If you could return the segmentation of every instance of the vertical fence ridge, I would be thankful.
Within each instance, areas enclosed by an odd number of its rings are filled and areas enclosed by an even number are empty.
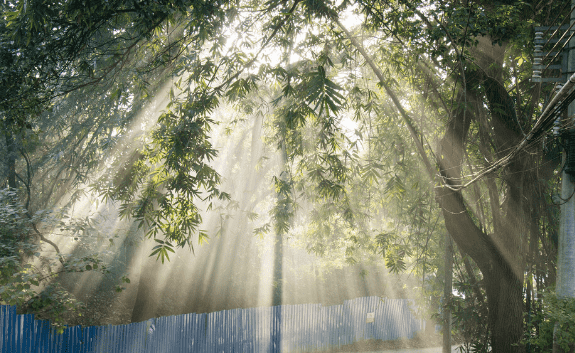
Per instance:
[[[324,306],[316,304],[289,305],[240,309],[198,314],[194,313],[151,319],[147,321],[115,326],[67,327],[62,334],[57,334],[47,321],[35,320],[33,315],[17,315],[15,306],[0,305],[0,353],[43,353],[60,352],[89,353],[176,352],[180,353],[195,352],[259,352],[263,353],[317,351],[340,347],[357,341],[370,339],[391,340],[402,338],[413,338],[415,334],[423,329],[422,321],[415,316],[414,301],[405,299],[383,299],[379,297],[366,297],[343,301],[342,305]],[[373,321],[367,319],[367,313],[374,313]]]

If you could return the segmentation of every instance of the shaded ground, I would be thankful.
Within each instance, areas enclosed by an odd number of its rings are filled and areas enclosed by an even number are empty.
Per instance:
[[[438,334],[432,334],[424,336],[420,335],[408,340],[395,340],[391,341],[373,340],[368,340],[357,342],[337,348],[326,351],[331,353],[350,352],[372,352],[397,349],[418,348],[422,348],[437,347],[442,345],[442,336]]]
[[[365,352],[368,353],[442,353],[443,351],[442,347],[434,347],[430,348],[416,348],[398,349],[381,351],[373,352]],[[458,345],[453,345],[451,348],[451,353],[460,353],[460,346]]]

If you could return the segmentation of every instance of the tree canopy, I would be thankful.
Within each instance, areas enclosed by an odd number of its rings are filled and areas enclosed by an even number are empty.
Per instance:
[[[473,183],[467,182],[513,150],[533,128],[555,87],[531,82],[534,26],[558,24],[568,12],[570,1],[359,1],[305,0],[229,1],[4,1],[0,23],[0,79],[4,88],[0,96],[4,155],[2,172],[4,219],[17,214],[27,218],[27,231],[17,235],[2,227],[5,258],[13,259],[13,273],[19,262],[34,256],[34,250],[18,253],[17,248],[36,239],[58,248],[35,225],[57,223],[63,205],[70,208],[85,190],[119,204],[121,216],[134,220],[157,245],[151,253],[163,262],[178,247],[189,247],[210,237],[202,228],[202,213],[232,200],[212,162],[218,153],[211,140],[214,127],[223,120],[219,108],[226,105],[251,120],[263,119],[266,141],[281,153],[283,167],[272,180],[277,197],[269,218],[256,229],[256,233],[279,232],[302,240],[310,252],[351,264],[366,256],[384,257],[386,267],[395,272],[411,270],[421,276],[441,277],[442,236],[447,233],[456,244],[456,288],[460,294],[453,303],[463,337],[479,351],[512,352],[547,350],[549,343],[538,336],[549,322],[542,313],[548,303],[538,294],[554,285],[559,211],[551,197],[557,190],[558,142],[543,130],[537,141]],[[165,95],[168,102],[161,113],[150,120],[151,128],[137,130],[142,107]],[[90,256],[79,263],[92,267],[100,262]],[[575,334],[565,329],[566,341]],[[41,218],[47,209],[57,213]]]

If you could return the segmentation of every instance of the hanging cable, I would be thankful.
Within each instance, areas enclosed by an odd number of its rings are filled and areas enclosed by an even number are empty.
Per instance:
[[[566,16],[558,27],[553,33],[550,37],[553,37],[559,29],[565,22],[567,18],[570,18],[570,14],[572,13],[575,8],[575,7],[573,7],[568,15]],[[550,22],[548,23],[556,23],[557,20],[562,13],[569,4],[570,3],[565,3],[563,7],[557,14],[554,19]],[[549,27],[544,33],[544,35],[548,35],[547,34],[551,29],[551,27]]]
[[[575,25],[575,21],[574,21],[557,42],[555,45],[543,59],[543,60],[548,57],[548,56],[555,48],[558,45],[568,32],[569,32],[571,33],[569,37],[564,43],[562,47],[557,52],[549,62],[547,65],[544,70],[548,68],[557,58],[562,52],[566,45],[568,44],[575,34],[575,31],[570,32],[573,27]]]
[[[561,23],[548,38],[547,41],[541,46],[543,47],[549,44],[551,40],[558,32],[561,28],[566,22],[568,20],[575,9],[575,6],[571,8],[570,12],[566,15]],[[569,28],[562,36],[548,53],[548,54],[543,57],[542,61],[548,58],[549,54],[554,50],[561,41],[566,34],[573,26],[573,23]],[[550,31],[551,27],[549,27],[543,34],[544,38],[546,36],[549,31]],[[563,49],[565,45],[561,48]],[[561,50],[558,51],[561,52]]]
[[[457,185],[451,185],[444,181],[443,186],[455,191],[458,191],[469,186],[484,176],[506,165],[521,151],[531,146],[542,138],[549,130],[553,125],[556,119],[567,107],[575,98],[575,90],[573,90],[575,83],[575,74],[573,74],[565,84],[553,98],[544,110],[529,133],[506,155],[474,175],[472,179],[465,184]],[[575,156],[575,151],[573,155]]]

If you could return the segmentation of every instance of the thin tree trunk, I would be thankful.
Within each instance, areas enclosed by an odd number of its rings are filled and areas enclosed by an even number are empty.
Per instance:
[[[6,165],[8,172],[8,187],[13,190],[17,188],[16,179],[16,173],[15,169],[16,157],[16,148],[14,138],[12,133],[9,128],[5,127],[4,132],[5,139],[7,151],[6,161]]]
[[[453,249],[450,234],[445,234],[445,255],[444,270],[445,274],[443,302],[443,353],[451,353],[451,317],[452,295],[453,257]]]

